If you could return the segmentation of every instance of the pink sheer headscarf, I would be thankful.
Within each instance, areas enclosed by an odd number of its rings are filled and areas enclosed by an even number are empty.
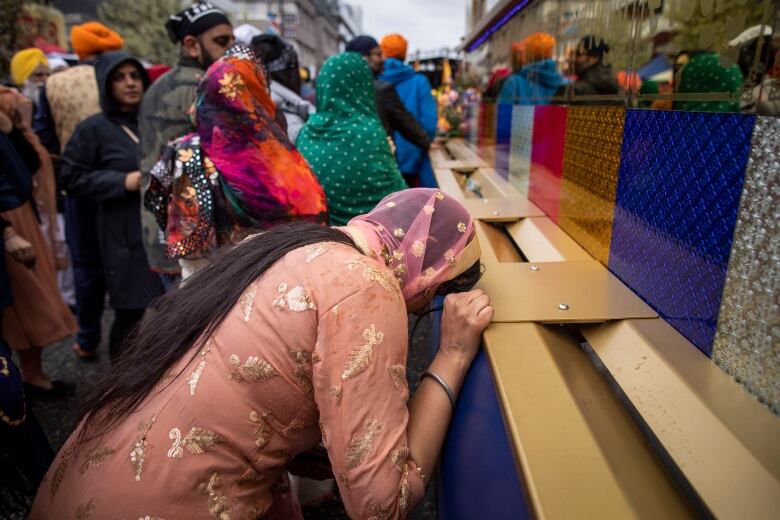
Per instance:
[[[441,284],[457,277],[479,260],[480,254],[479,242],[474,231],[474,221],[464,206],[457,200],[436,189],[417,188],[401,191],[387,196],[370,213],[353,218],[343,230],[350,235],[364,254],[380,259],[391,269],[401,285],[403,297],[407,302],[421,294],[428,294]]]

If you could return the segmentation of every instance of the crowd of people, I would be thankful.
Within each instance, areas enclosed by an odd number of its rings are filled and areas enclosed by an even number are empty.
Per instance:
[[[572,52],[563,71],[555,58],[557,41],[550,33],[537,32],[511,44],[511,67],[495,67],[484,90],[483,101],[505,105],[565,104],[570,105],[625,105],[625,98],[620,96],[621,91],[649,95],[677,93],[690,96],[674,100],[659,98],[645,101],[635,94],[631,105],[640,108],[713,112],[754,112],[767,115],[780,113],[780,105],[775,98],[778,87],[780,47],[763,25],[749,28],[728,43],[729,47],[739,50],[735,64],[724,64],[719,53],[700,49],[680,50],[673,56],[655,55],[670,68],[669,79],[641,79],[637,73],[615,69],[606,61],[611,47],[603,38],[595,35],[584,35]],[[722,93],[729,99],[715,100],[701,94]],[[746,93],[741,92],[748,80],[752,86]]]
[[[294,518],[302,515],[287,474],[335,478],[348,514],[362,518],[405,517],[422,497],[440,450],[457,393],[493,312],[488,297],[472,287],[479,277],[479,246],[471,217],[460,203],[436,189],[427,153],[436,134],[437,108],[427,79],[405,63],[408,42],[399,34],[358,37],[324,63],[317,78],[314,104],[303,94],[296,50],[281,38],[246,26],[234,29],[223,11],[202,1],[170,16],[164,28],[180,50],[180,61],[164,74],[125,50],[122,36],[97,21],[72,27],[70,44],[80,61],[72,66],[35,48],[20,50],[11,61],[12,86],[0,86],[0,217],[6,253],[0,266],[0,299],[3,310],[0,356],[1,480],[9,485],[0,508],[27,504],[37,490],[30,518],[76,517],[81,518]],[[28,404],[32,400],[57,400],[73,391],[73,382],[53,380],[43,371],[42,350],[71,337],[78,362],[94,361],[105,338],[111,364],[84,410],[85,417],[55,458]],[[411,400],[406,375],[407,313],[423,312],[437,295],[446,296],[440,348]],[[107,300],[114,319],[106,339],[101,328]]]

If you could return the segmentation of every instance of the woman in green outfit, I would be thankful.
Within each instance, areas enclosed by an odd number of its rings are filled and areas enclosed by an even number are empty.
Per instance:
[[[333,56],[326,60],[316,80],[317,112],[310,117],[300,132],[296,145],[315,173],[325,190],[331,225],[345,225],[352,217],[366,213],[387,195],[406,188],[376,111],[373,77],[367,63],[359,53],[349,52]]]

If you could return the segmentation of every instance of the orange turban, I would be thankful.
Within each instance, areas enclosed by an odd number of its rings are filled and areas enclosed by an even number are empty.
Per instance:
[[[395,58],[403,61],[406,58],[408,42],[404,37],[397,33],[393,33],[385,36],[380,43],[380,47],[384,56],[387,58]]]
[[[48,65],[48,60],[44,53],[39,48],[28,48],[20,51],[13,55],[10,65],[10,69],[13,82],[18,86],[24,85],[24,83],[40,64]]]
[[[74,51],[82,60],[88,56],[114,50],[118,50],[122,48],[124,44],[123,38],[117,33],[111,30],[104,25],[98,22],[88,22],[71,28],[71,44]]]
[[[525,40],[521,40],[513,43],[511,47],[511,52],[512,64],[513,68],[518,68],[523,65],[526,61]]]
[[[532,34],[522,41],[525,43],[525,54],[528,61],[537,61],[552,58],[553,53],[556,43],[556,39],[551,35],[546,33],[538,32]]]

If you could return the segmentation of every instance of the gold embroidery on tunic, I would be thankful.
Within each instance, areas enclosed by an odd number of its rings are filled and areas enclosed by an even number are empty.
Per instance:
[[[315,259],[323,254],[328,251],[328,247],[321,243],[320,243],[309,246],[305,250],[306,254],[305,261],[307,263],[311,263]]]
[[[297,286],[293,288],[288,292],[287,290],[288,286],[284,281],[278,288],[279,295],[273,302],[273,307],[277,310],[284,310],[286,305],[291,310],[295,312],[304,312],[308,310],[317,310],[316,306],[311,300],[310,296],[306,294],[303,286]]]
[[[285,435],[289,435],[297,433],[301,431],[305,428],[306,424],[302,420],[298,419],[294,419],[281,431]]]
[[[87,469],[98,466],[110,456],[114,454],[115,450],[109,446],[105,445],[93,449],[88,452],[84,461],[80,468],[80,472],[83,476]]]
[[[288,353],[295,366],[295,378],[304,394],[309,395],[313,393],[312,372],[311,363],[312,365],[312,353],[306,350],[288,350]]]
[[[425,245],[422,241],[418,240],[416,240],[412,245],[411,250],[412,254],[416,257],[420,258],[424,255],[425,249]]]
[[[249,413],[249,420],[256,425],[252,433],[258,453],[260,452],[266,447],[270,440],[271,435],[268,423],[267,421],[271,414],[268,411],[261,415],[254,410]]]
[[[377,332],[374,324],[370,324],[370,328],[364,330],[363,334],[363,338],[366,342],[357,349],[351,352],[346,366],[342,374],[342,380],[346,381],[355,377],[367,369],[371,362],[374,346],[381,344],[384,336],[382,332]]]
[[[362,463],[373,449],[374,438],[384,429],[385,425],[375,418],[368,420],[365,425],[363,434],[352,440],[346,450],[346,469],[353,469]]]
[[[411,487],[408,480],[408,465],[405,465],[403,469],[399,492],[399,498],[398,500],[399,508],[402,517],[406,517],[409,512],[411,496]]]
[[[94,507],[93,503],[93,499],[90,499],[86,504],[82,504],[77,507],[75,515],[77,520],[88,520],[92,514]]]
[[[0,368],[0,374],[5,376],[9,376],[10,372],[8,368],[8,361],[6,357],[2,356],[0,356],[0,364],[2,364],[2,368]]]
[[[394,259],[399,261],[403,259],[405,254],[404,253],[403,251],[399,249],[394,251],[393,254]]]
[[[395,279],[391,274],[384,270],[379,269],[371,265],[367,262],[361,259],[357,259],[350,261],[347,265],[349,270],[362,269],[361,274],[364,279],[369,282],[376,282],[387,292],[392,295],[395,301],[399,301],[400,297]]]
[[[327,444],[327,439],[326,434],[324,429],[324,425],[320,422],[318,423],[321,434],[321,441],[324,445]]]
[[[242,367],[239,356],[232,354],[229,359],[232,369],[230,373],[230,378],[238,382],[248,381],[249,382],[263,382],[280,375],[271,364],[264,360],[256,356],[249,356]]]
[[[237,486],[243,486],[251,483],[257,480],[260,474],[253,468],[249,468],[241,475],[237,481]]]
[[[439,191],[436,192],[435,198],[438,200],[444,200],[445,196],[443,192]]]
[[[200,494],[208,496],[207,509],[211,516],[219,520],[231,520],[231,504],[229,500],[222,492],[219,474],[216,472],[211,475],[208,483],[201,483],[199,487]]]
[[[201,428],[196,426],[191,428],[188,434],[182,439],[181,432],[178,428],[173,428],[169,433],[169,438],[174,441],[173,445],[168,452],[168,457],[175,458],[181,458],[183,454],[183,448],[187,448],[188,451],[193,454],[201,454],[217,444],[226,442],[225,438],[215,432]]]
[[[338,313],[339,309],[338,305],[334,305],[332,312],[333,316],[338,316]]]
[[[212,338],[209,338],[206,342],[204,346],[202,348],[199,354],[201,356],[205,356],[209,351],[212,345]]]
[[[315,351],[316,352],[312,352],[311,359],[312,357],[312,364],[315,364],[321,362],[322,360],[321,356]]]
[[[390,516],[390,507],[383,507],[373,504],[369,507],[369,514],[371,515],[368,520],[387,520]]]
[[[145,461],[148,447],[146,436],[148,432],[155,420],[155,416],[150,419],[139,423],[138,428],[138,433],[135,441],[133,444],[133,448],[130,452],[130,461],[135,473],[135,480],[140,482],[143,465]]]
[[[402,447],[404,448],[399,448],[392,451],[389,456],[394,465],[399,471],[403,472],[405,467],[407,466],[409,455],[409,447]]]
[[[54,497],[60,486],[66,472],[74,451],[73,447],[69,446],[62,450],[62,454],[59,462],[52,476],[51,487],[51,496]]]
[[[341,386],[337,386],[333,385],[329,389],[330,394],[334,396],[336,398],[337,404],[341,404],[342,392],[342,388]]]
[[[189,385],[190,396],[194,396],[196,388],[206,363],[205,359],[199,362],[199,363],[187,380],[187,384]]]
[[[258,503],[252,503],[249,508],[247,513],[249,520],[258,520],[263,517],[265,512]]]
[[[434,206],[430,205],[425,205],[423,208],[423,210],[426,215],[430,215],[434,213],[435,209],[434,210]]]
[[[346,474],[344,473],[339,473],[337,477],[340,482],[344,485],[345,489],[349,491],[350,490],[350,486],[348,478]]]
[[[461,222],[459,222],[457,226],[458,231],[461,233],[465,233],[467,229],[467,227],[465,223]]]
[[[137,520],[165,520],[164,518],[155,516],[145,515],[146,516],[139,517],[139,519]]]
[[[239,306],[243,320],[243,321],[248,322],[251,316],[253,306],[257,291],[257,283],[252,283],[241,296],[239,300]]]
[[[408,396],[408,383],[406,377],[406,371],[404,365],[393,365],[395,366],[388,367],[388,371],[393,381],[395,387],[402,392],[405,400]]]

